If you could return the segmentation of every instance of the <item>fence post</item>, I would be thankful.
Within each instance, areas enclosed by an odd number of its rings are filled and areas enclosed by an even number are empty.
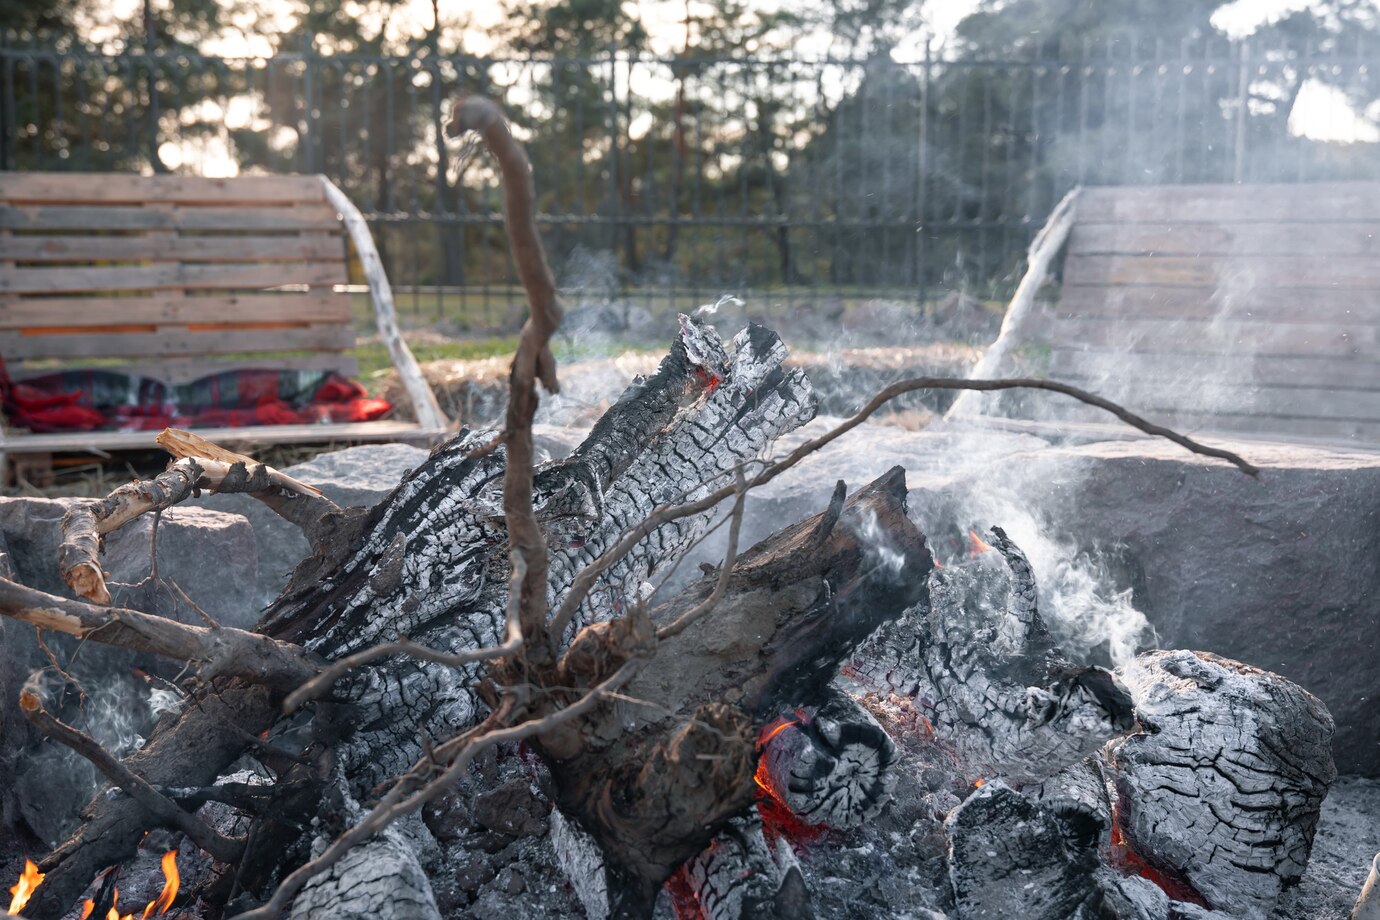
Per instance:
[[[918,304],[923,314],[927,297],[927,235],[928,225],[926,220],[928,168],[929,93],[932,76],[932,38],[926,35],[920,86],[919,139],[917,162],[917,173],[915,210],[916,228],[916,280]]]
[[[317,172],[315,147],[317,135],[316,126],[314,122],[315,98],[314,49],[314,32],[308,29],[303,36],[302,58],[304,67],[303,76],[303,134],[302,138],[303,172],[310,174]]]
[[[611,43],[608,50],[609,56],[609,135],[610,145],[609,166],[610,248],[617,262],[620,232],[622,228],[622,212],[620,194],[619,157],[620,153],[619,134],[619,113],[617,67],[617,43]],[[621,291],[621,283],[616,285],[616,290]]]
[[[1244,181],[1245,151],[1249,93],[1249,40],[1243,39],[1240,45],[1239,56],[1238,86],[1233,178],[1238,185]]]
[[[148,129],[149,159],[155,173],[165,171],[158,150],[158,134],[160,117],[155,58],[157,47],[156,24],[153,13],[152,0],[143,0],[143,18],[146,76],[146,87],[149,101],[148,106]]]
[[[9,127],[12,116],[10,100],[13,92],[10,82],[10,61],[8,51],[10,40],[9,30],[0,29],[0,170],[10,170],[12,166],[10,160],[10,136]]]

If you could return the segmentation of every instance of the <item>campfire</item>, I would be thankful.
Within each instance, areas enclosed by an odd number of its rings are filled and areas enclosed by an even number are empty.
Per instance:
[[[39,734],[92,762],[106,780],[66,839],[24,864],[8,913],[36,917],[433,917],[474,915],[710,918],[844,916],[864,885],[870,904],[897,916],[1063,920],[1075,918],[1265,917],[1307,865],[1321,805],[1334,776],[1331,715],[1315,697],[1282,677],[1201,651],[1149,651],[1115,670],[1074,660],[1054,641],[1031,561],[998,522],[954,522],[959,545],[941,561],[913,518],[906,470],[896,467],[870,483],[838,484],[826,507],[740,550],[746,496],[856,426],[892,396],[926,387],[995,389],[1036,385],[1101,405],[1082,390],[1048,382],[917,380],[891,386],[848,422],[774,460],[771,445],[815,415],[813,388],[773,331],[750,325],[725,343],[713,327],[686,316],[656,373],[633,384],[569,457],[538,466],[530,431],[540,383],[554,392],[558,379],[548,343],[561,315],[531,218],[530,169],[494,106],[473,99],[458,106],[452,132],[480,130],[504,171],[510,234],[534,310],[517,349],[504,430],[457,432],[372,509],[341,509],[310,485],[184,432],[165,432],[169,470],[68,512],[56,566],[79,601],[0,578],[0,612],[48,632],[165,659],[140,681],[176,697],[141,747],[116,756],[81,727],[82,695],[58,654],[24,686],[20,709]],[[101,562],[102,538],[145,514],[166,510],[203,492],[249,492],[304,531],[313,549],[253,631],[224,626],[202,611],[200,626],[114,604]],[[678,590],[668,576],[720,524],[728,529],[725,555]],[[1171,433],[1174,442],[1255,472],[1244,459]],[[141,911],[122,908],[120,889],[150,893]]]

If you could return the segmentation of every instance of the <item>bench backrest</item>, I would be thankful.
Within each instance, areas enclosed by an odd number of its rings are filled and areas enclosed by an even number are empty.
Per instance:
[[[1056,305],[1032,311],[1018,332],[1023,369],[1086,386],[1153,417],[1183,428],[1295,439],[1380,444],[1380,183],[1320,183],[1314,184],[1087,188],[1078,200],[1064,267],[1062,295]],[[1107,420],[1055,399],[1025,400],[1026,414],[1048,413],[1080,421]]]
[[[208,355],[218,368],[228,365],[330,368],[352,373],[354,336],[349,295],[332,289],[347,280],[347,251],[340,222],[316,176],[248,176],[224,178],[77,173],[0,173],[0,355],[22,376],[22,363],[39,359],[116,358],[173,380],[205,373]],[[310,352],[314,357],[247,361],[243,356],[267,352]]]

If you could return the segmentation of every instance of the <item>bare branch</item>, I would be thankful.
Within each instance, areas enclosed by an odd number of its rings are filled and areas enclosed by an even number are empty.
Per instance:
[[[297,646],[255,633],[223,626],[214,630],[181,623],[170,619],[123,608],[101,607],[52,595],[0,577],[0,614],[46,629],[115,646],[163,655],[177,660],[203,663],[201,678],[208,681],[219,676],[233,676],[278,689],[293,689],[314,676],[318,669],[307,652]]]
[[[20,706],[26,717],[42,734],[69,747],[89,761],[114,784],[131,796],[158,821],[183,833],[198,846],[222,862],[236,862],[242,854],[242,844],[221,835],[160,793],[142,778],[132,772],[90,736],[52,715],[42,706],[41,671],[35,671],[30,677],[21,691]]]
[[[499,165],[504,193],[505,223],[515,263],[529,300],[530,314],[522,329],[511,370],[504,438],[507,450],[503,492],[503,504],[513,568],[509,591],[520,596],[522,634],[527,638],[526,655],[535,663],[546,662],[550,657],[546,635],[548,553],[544,535],[535,515],[533,504],[534,453],[531,426],[538,402],[536,379],[540,379],[549,392],[558,392],[554,359],[548,343],[560,323],[563,313],[535,223],[534,210],[535,193],[530,165],[520,144],[514,139],[498,106],[489,99],[470,97],[457,102],[446,132],[453,137],[471,130],[479,132]],[[517,563],[520,558],[525,564],[520,570]]]
[[[1195,453],[1226,460],[1247,474],[1256,477],[1260,470],[1233,452],[1208,446],[1145,419],[1108,400],[1072,385],[1036,378],[1015,378],[991,380],[972,380],[943,377],[922,377],[897,382],[883,389],[854,415],[826,433],[802,444],[781,460],[769,465],[748,480],[745,488],[749,490],[765,484],[820,449],[863,423],[889,401],[907,393],[922,389],[949,389],[991,391],[1025,388],[1058,392],[1107,411],[1133,427],[1152,435],[1163,437]],[[739,490],[735,484],[723,487],[693,502],[660,506],[578,574],[553,618],[550,627],[551,635],[561,636],[600,576],[625,556],[653,531],[664,524],[709,510]]]
[[[97,520],[91,504],[82,503],[71,507],[64,516],[62,523],[63,539],[58,550],[58,568],[64,580],[78,595],[101,605],[109,605],[111,598],[99,559],[101,543]]]

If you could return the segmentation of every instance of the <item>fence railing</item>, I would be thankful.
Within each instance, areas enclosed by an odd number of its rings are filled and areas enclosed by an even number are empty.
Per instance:
[[[325,172],[347,191],[370,220],[394,282],[429,292],[400,298],[418,317],[471,327],[505,325],[516,313],[518,298],[503,239],[500,193],[483,155],[441,137],[450,102],[460,93],[483,92],[503,99],[534,160],[543,232],[559,276],[574,300],[630,302],[653,308],[692,306],[730,290],[791,304],[884,295],[924,304],[955,288],[997,298],[1014,286],[1029,238],[1057,199],[1074,184],[1298,181],[1380,177],[1380,133],[1364,111],[1379,95],[1380,55],[1221,43],[1178,47],[1109,44],[1055,57],[973,60],[926,54],[919,59],[805,60],[790,58],[649,57],[618,51],[579,59],[324,55],[311,45],[270,58],[235,59],[133,49],[121,54],[24,44],[11,38],[0,44],[0,169],[167,170],[211,175],[250,171]]]

